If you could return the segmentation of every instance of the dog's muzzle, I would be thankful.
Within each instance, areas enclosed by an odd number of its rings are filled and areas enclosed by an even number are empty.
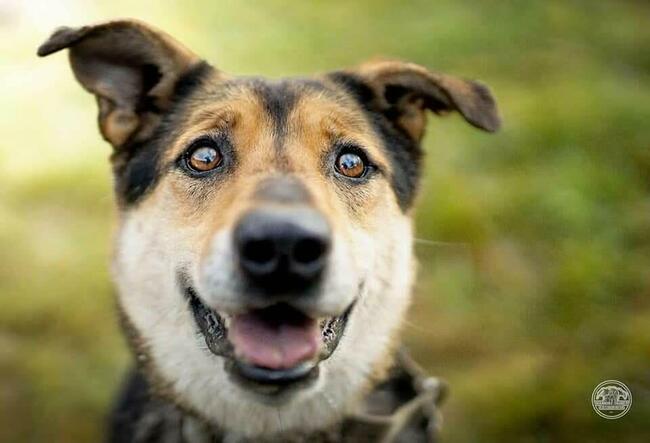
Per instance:
[[[256,209],[245,214],[233,230],[233,249],[242,285],[241,308],[237,312],[221,313],[205,304],[185,273],[179,273],[179,282],[188,300],[199,329],[212,353],[226,358],[225,368],[238,383],[264,394],[278,394],[298,386],[303,387],[318,377],[318,363],[330,356],[337,346],[354,302],[339,316],[320,317],[311,310],[309,314],[301,308],[306,305],[317,306],[321,280],[328,263],[331,246],[331,233],[329,225],[322,215],[313,209],[301,206],[296,207]]]

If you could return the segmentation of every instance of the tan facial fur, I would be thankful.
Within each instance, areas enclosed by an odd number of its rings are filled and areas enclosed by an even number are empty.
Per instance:
[[[412,269],[410,219],[401,212],[386,180],[382,178],[372,182],[359,196],[345,190],[320,172],[323,158],[335,137],[358,140],[388,168],[365,121],[343,109],[337,102],[316,96],[304,95],[288,118],[289,133],[280,156],[275,149],[271,123],[265,120],[262,106],[245,91],[239,91],[231,98],[200,114],[181,134],[169,157],[174,158],[188,140],[204,132],[230,128],[238,158],[237,172],[215,187],[203,187],[177,173],[169,173],[138,207],[123,214],[113,268],[122,307],[148,346],[160,376],[170,383],[176,395],[206,417],[228,428],[255,435],[294,428],[317,428],[340,418],[361,393],[370,376],[387,357],[409,299]],[[291,175],[306,185],[314,205],[326,215],[333,226],[334,236],[333,258],[315,309],[324,315],[339,315],[357,297],[358,301],[338,349],[323,365],[319,384],[285,404],[268,407],[228,380],[219,358],[206,351],[174,278],[178,267],[188,268],[204,300],[220,312],[236,311],[241,305],[230,238],[234,224],[246,210],[256,206],[255,189],[259,182],[276,175]],[[259,419],[249,420],[251,413]]]

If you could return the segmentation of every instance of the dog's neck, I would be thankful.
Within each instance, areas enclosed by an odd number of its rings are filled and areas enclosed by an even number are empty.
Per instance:
[[[366,397],[358,411],[326,430],[305,434],[290,432],[262,441],[275,442],[326,442],[330,443],[367,441],[372,442],[433,442],[441,423],[438,407],[446,392],[446,385],[435,377],[426,377],[404,351],[400,351],[387,378],[376,386]],[[242,443],[251,441],[226,432],[189,414],[167,400],[151,394],[149,385],[142,373],[134,372],[111,418],[111,435],[109,442],[124,442],[143,443],[147,442],[196,443],[220,442],[227,443]],[[258,442],[263,440],[253,439]]]

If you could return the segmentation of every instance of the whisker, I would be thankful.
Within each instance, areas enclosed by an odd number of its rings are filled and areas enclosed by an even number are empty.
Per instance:
[[[416,237],[414,240],[416,244],[418,244],[435,247],[457,247],[468,248],[470,245],[466,242],[460,242],[438,241],[421,238]]]
[[[407,319],[405,319],[403,323],[405,327],[407,327],[416,331],[424,333],[431,334],[433,333],[433,331],[425,328]]]
[[[284,434],[284,428],[283,423],[281,417],[281,413],[279,409],[276,410],[277,414],[278,422],[281,435],[282,434]]]
[[[322,392],[322,395],[325,399],[329,407],[335,412],[337,412],[337,410],[336,403],[324,392]]]

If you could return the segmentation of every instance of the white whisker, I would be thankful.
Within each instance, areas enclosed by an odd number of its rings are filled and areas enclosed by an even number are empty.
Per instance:
[[[459,247],[466,248],[470,246],[468,242],[457,242],[437,241],[420,238],[415,238],[414,241],[416,244],[420,244],[429,246],[448,247]]]
[[[336,404],[326,392],[322,392],[322,395],[325,399],[330,408],[335,412],[338,412]]]
[[[281,433],[283,434],[284,432],[284,428],[281,416],[281,413],[279,409],[277,411],[277,416],[280,432]]]

